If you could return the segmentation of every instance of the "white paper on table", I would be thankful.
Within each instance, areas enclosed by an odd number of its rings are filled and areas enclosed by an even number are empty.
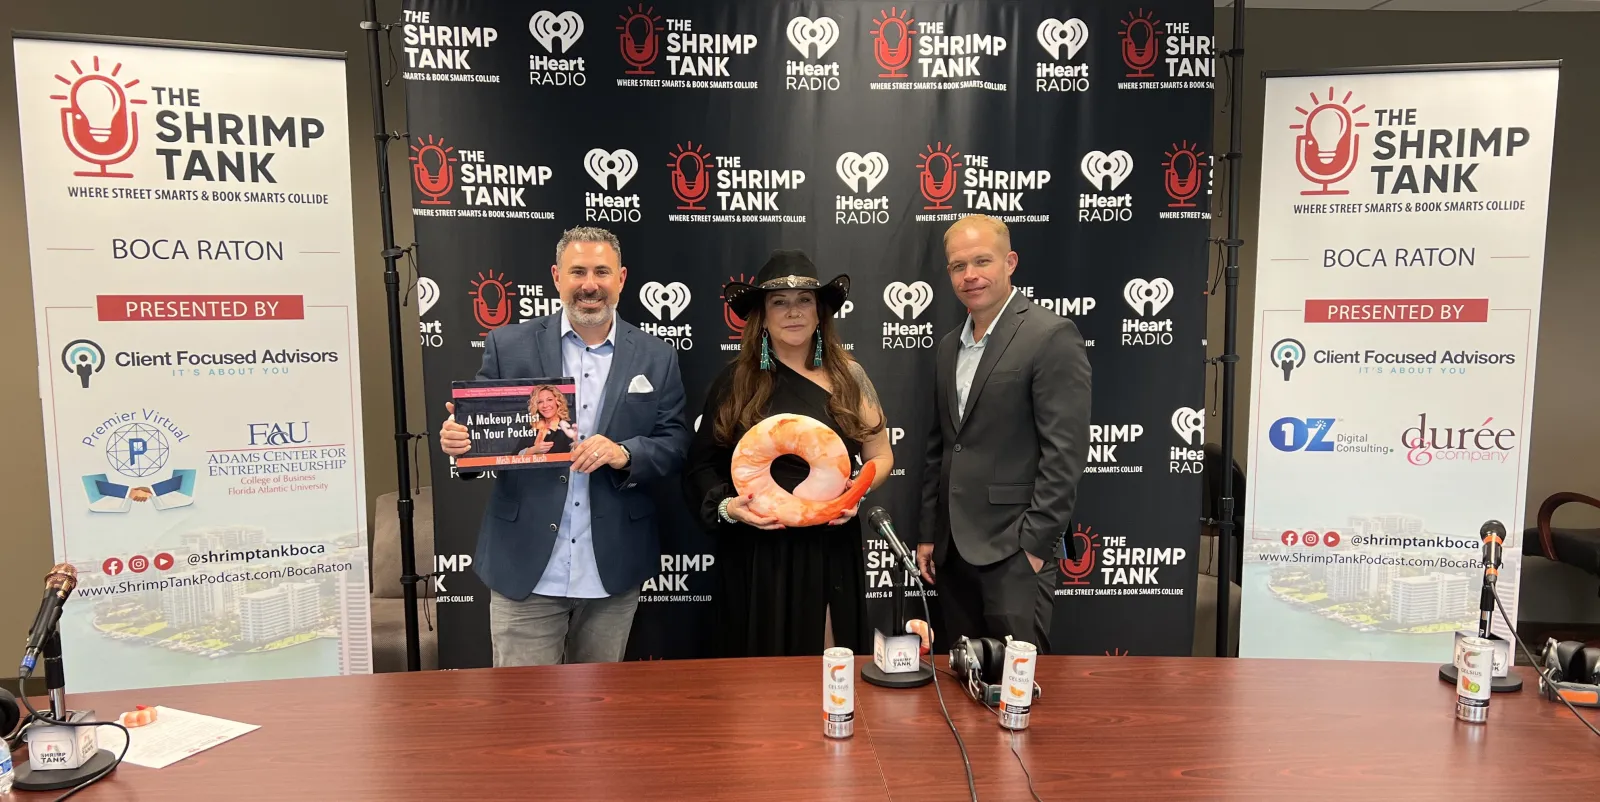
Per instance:
[[[259,725],[246,724],[165,707],[156,706],[156,721],[144,726],[130,729],[131,741],[124,762],[153,769],[163,768],[190,756],[257,729]],[[105,727],[100,729],[100,746],[115,755],[120,754],[125,741],[121,730]]]

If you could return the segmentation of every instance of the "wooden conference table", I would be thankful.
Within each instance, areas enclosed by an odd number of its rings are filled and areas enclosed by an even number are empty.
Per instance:
[[[931,687],[890,691],[858,682],[855,737],[834,742],[822,737],[820,657],[748,660],[679,661],[390,674],[69,695],[69,706],[109,716],[138,704],[161,705],[261,725],[260,729],[158,771],[127,765],[75,798],[127,800],[226,799],[814,800],[957,800],[969,798],[959,754]],[[1494,696],[1487,726],[1456,722],[1453,686],[1437,681],[1435,665],[1198,658],[1044,657],[1037,674],[1044,693],[1016,744],[1042,799],[1497,799],[1550,790],[1567,799],[1600,794],[1600,743],[1564,706],[1539,698],[1531,671],[1521,693]],[[949,674],[938,674],[945,700],[968,749],[980,800],[1028,800],[1027,780],[992,712],[967,698]],[[19,794],[21,799],[54,798],[55,794]]]

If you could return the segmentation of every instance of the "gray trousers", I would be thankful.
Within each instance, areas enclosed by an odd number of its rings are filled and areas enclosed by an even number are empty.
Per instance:
[[[534,594],[519,602],[491,590],[489,615],[494,667],[580,663],[617,662],[623,658],[639,596],[638,586],[613,596],[593,599],[551,597]]]

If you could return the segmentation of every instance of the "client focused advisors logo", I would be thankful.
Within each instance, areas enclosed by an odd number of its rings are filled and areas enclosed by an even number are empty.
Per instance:
[[[1144,433],[1144,427],[1139,424],[1095,424],[1090,427],[1090,446],[1085,473],[1144,473],[1144,466],[1125,459],[1128,455],[1125,450],[1119,458],[1118,446],[1133,446]]]
[[[481,328],[479,337],[487,337],[489,332],[512,321],[513,311],[513,299],[517,297],[517,292],[513,284],[507,280],[506,275],[491,270],[486,273],[480,271],[477,278],[471,282],[472,290],[468,295],[473,299],[472,308],[474,319]]]
[[[91,60],[91,71],[85,72],[76,59],[69,62],[75,74],[71,79],[59,74],[54,75],[55,80],[67,86],[66,94],[49,95],[50,99],[65,102],[60,110],[62,139],[67,149],[76,157],[98,169],[75,171],[73,176],[103,178],[133,178],[132,172],[111,172],[108,168],[129,159],[138,147],[138,116],[131,106],[147,104],[145,99],[131,96],[130,92],[141,82],[138,78],[121,75],[123,65],[119,61],[102,72],[101,58],[97,54]]]
[[[760,42],[755,34],[697,30],[693,19],[665,18],[655,14],[654,8],[641,4],[625,8],[617,26],[621,55],[628,68],[617,82],[617,86],[707,89],[758,89],[759,83],[753,80],[736,80],[735,70],[744,72]],[[665,54],[667,80],[661,80],[659,60]]]
[[[1157,318],[1176,294],[1172,283],[1165,276],[1150,280],[1135,277],[1124,286],[1123,297],[1130,308],[1137,314],[1138,318],[1125,318],[1122,323],[1121,343],[1125,346],[1167,346],[1173,343],[1173,321],[1169,318]]]
[[[840,87],[839,63],[835,61],[820,62],[839,40],[840,30],[836,21],[829,17],[810,18],[798,15],[786,25],[786,36],[792,47],[799,52],[802,60],[786,60],[785,65],[785,84],[787,89],[801,91],[837,91]]]
[[[584,58],[557,58],[572,50],[582,35],[585,27],[583,19],[576,11],[566,11],[558,14],[548,10],[540,10],[530,17],[528,25],[529,33],[545,52],[529,55],[529,84],[541,86],[583,86],[586,82]]]
[[[679,146],[671,155],[670,187],[681,203],[676,208],[681,211],[710,211],[712,214],[671,214],[668,221],[698,223],[805,223],[806,215],[784,212],[806,207],[799,190],[808,179],[805,171],[794,168],[766,168],[748,167],[741,156],[713,155],[692,142]]]
[[[451,205],[445,198],[455,186],[455,165],[460,161],[454,154],[454,148],[448,145],[442,136],[436,139],[431,135],[423,135],[416,138],[411,145],[412,176],[415,188],[425,197],[419,202],[424,205]]]
[[[889,161],[884,154],[875,151],[864,154],[849,152],[842,153],[835,162],[836,172],[841,181],[849,188],[850,194],[835,195],[835,224],[882,225],[890,223],[889,197],[885,195],[874,197],[861,197],[873,193],[889,172]]]
[[[103,370],[107,362],[106,355],[102,347],[94,341],[86,339],[77,339],[68,343],[61,352],[61,361],[64,369],[78,377],[81,388],[88,389],[93,375]]]
[[[141,408],[136,411],[117,413],[105,419],[79,441],[83,446],[100,450],[115,476],[105,473],[83,475],[82,480],[90,511],[100,513],[128,513],[135,503],[150,502],[158,511],[186,506],[193,503],[196,471],[192,469],[165,470],[171,458],[173,443],[182,443],[190,437],[173,419],[154,409]],[[168,478],[151,480],[166,472]]]
[[[585,171],[601,188],[601,192],[585,191],[585,221],[600,223],[640,222],[642,218],[640,194],[623,195],[622,191],[638,172],[639,162],[632,150],[620,149],[609,151],[595,147],[586,153],[583,164]]]
[[[1205,416],[1204,409],[1194,409],[1186,407],[1179,407],[1174,412],[1170,420],[1172,429],[1187,447],[1172,447],[1169,452],[1169,474],[1198,474],[1203,471],[1204,459],[1203,443],[1205,428]]]
[[[1304,179],[1317,188],[1301,190],[1301,195],[1348,195],[1350,190],[1333,188],[1351,175],[1358,163],[1360,155],[1360,138],[1355,129],[1370,126],[1367,121],[1358,121],[1356,115],[1367,109],[1364,104],[1351,107],[1353,92],[1346,91],[1340,99],[1335,100],[1335,89],[1330,86],[1326,100],[1311,94],[1309,109],[1296,105],[1294,110],[1305,117],[1304,122],[1290,125],[1290,130],[1294,132],[1294,152],[1295,166]]]
[[[1133,157],[1126,150],[1117,150],[1107,153],[1097,150],[1086,153],[1080,161],[1080,172],[1089,184],[1094,187],[1094,191],[1080,194],[1078,206],[1078,222],[1126,222],[1132,219],[1133,197],[1131,193],[1115,194],[1117,190],[1132,173],[1134,166]]]
[[[640,330],[659,338],[681,351],[693,350],[692,324],[671,325],[689,306],[691,295],[689,288],[681,282],[673,282],[664,285],[655,281],[650,281],[641,286],[639,297],[641,303],[655,318],[657,322],[644,321],[639,324]]]
[[[1440,462],[1448,462],[1477,465],[1484,464],[1497,465],[1506,463],[1517,446],[1517,431],[1508,427],[1494,427],[1494,416],[1487,417],[1475,427],[1458,427],[1430,425],[1427,413],[1419,413],[1417,425],[1404,429],[1401,435],[1401,445],[1407,449],[1407,461],[1412,465],[1425,466]]]
[[[1269,351],[1269,364],[1282,371],[1283,379],[1286,383],[1291,380],[1292,372],[1297,368],[1304,366],[1306,359],[1306,349],[1299,340],[1292,338],[1285,338],[1277,341]]]
[[[1064,57],[1067,62],[1073,62],[1089,39],[1089,27],[1081,20],[1076,18],[1064,20],[1048,18],[1040,22],[1036,30],[1036,39],[1043,50],[1050,55],[1051,62],[1039,61],[1034,64],[1035,90],[1039,92],[1087,92],[1090,87],[1089,65],[1085,63],[1060,64]]]
[[[485,83],[500,83],[500,75],[486,74],[473,66],[472,61],[494,45],[499,38],[499,32],[493,27],[453,25],[447,12],[435,11],[402,10],[403,49],[407,57],[407,69],[402,76],[409,81],[465,81]]]
[[[1211,219],[1210,211],[1201,211],[1193,200],[1203,192],[1207,197],[1206,206],[1209,207],[1209,197],[1212,191],[1211,178],[1211,158],[1196,144],[1185,140],[1174,144],[1164,153],[1163,170],[1163,187],[1170,199],[1167,205],[1168,210],[1159,213],[1160,219]]]
[[[920,323],[915,322],[932,303],[934,295],[931,285],[924,281],[918,281],[908,284],[896,281],[887,285],[883,293],[883,300],[886,306],[901,322],[887,322],[883,324],[882,348],[886,350],[931,348],[933,344],[932,322]]]
[[[1215,64],[1215,37],[1195,32],[1195,28],[1208,29],[1210,22],[1165,22],[1157,18],[1153,12],[1140,9],[1130,13],[1119,24],[1120,51],[1126,71],[1118,87],[1124,90],[1199,89],[1210,90],[1214,88]]]

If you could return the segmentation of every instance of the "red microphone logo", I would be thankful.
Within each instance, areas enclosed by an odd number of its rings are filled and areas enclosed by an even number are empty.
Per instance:
[[[703,151],[703,146],[695,146],[692,141],[678,147],[669,155],[672,160],[668,165],[671,169],[671,189],[682,204],[675,208],[685,211],[705,211],[705,206],[697,205],[706,198],[710,190],[709,161],[713,155]]]
[[[1081,586],[1089,584],[1088,578],[1094,571],[1100,536],[1087,527],[1080,524],[1069,537],[1077,541],[1079,555],[1078,559],[1059,558],[1058,563],[1062,575],[1065,579],[1062,586]]]
[[[940,141],[936,146],[926,146],[926,152],[920,155],[919,176],[919,189],[929,204],[923,208],[930,211],[946,211],[952,208],[948,202],[956,192],[959,170],[964,165],[956,160],[961,155]]]
[[[1201,175],[1201,161],[1206,154],[1197,145],[1185,141],[1174,146],[1172,151],[1166,153],[1167,161],[1163,162],[1164,171],[1164,187],[1174,202],[1168,204],[1168,208],[1193,208],[1196,204],[1188,202],[1199,193],[1202,184]]]
[[[659,57],[658,28],[663,18],[654,15],[653,7],[645,8],[642,3],[635,7],[628,7],[625,14],[619,15],[620,22],[617,28],[622,57],[632,67],[624,74],[635,75],[654,75],[654,71],[649,68]]]
[[[511,318],[511,299],[516,296],[504,273],[496,273],[491,270],[488,274],[480,272],[477,279],[472,282],[473,312],[475,320],[483,329],[479,336],[487,336],[489,331],[509,323]]]
[[[887,71],[878,77],[889,79],[902,79],[909,76],[902,71],[909,63],[912,56],[912,39],[915,33],[910,26],[916,21],[909,17],[910,9],[902,10],[893,7],[887,11],[880,11],[879,17],[875,18],[871,34],[874,39],[873,54],[880,67]]]
[[[1121,23],[1122,56],[1129,71],[1125,77],[1132,78],[1151,78],[1156,77],[1148,71],[1155,63],[1159,55],[1159,20],[1155,19],[1153,12],[1146,12],[1141,8],[1137,13],[1129,12],[1129,19]]]
[[[412,169],[414,183],[420,193],[428,197],[420,202],[424,205],[449,205],[450,201],[442,199],[454,187],[454,165],[458,160],[453,154],[454,148],[446,145],[442,136],[436,140],[431,134],[417,140],[422,144],[412,144],[410,160],[414,165]]]
[[[728,339],[735,341],[742,340],[745,325],[745,320],[734,313],[731,308],[727,305],[725,296],[719,296],[724,300],[723,311],[724,321],[730,332]],[[754,279],[740,274],[729,278],[728,283],[738,282],[748,284],[752,283]]]
[[[1307,181],[1317,185],[1320,189],[1302,190],[1301,195],[1347,195],[1349,190],[1333,189],[1332,185],[1341,182],[1351,174],[1357,164],[1359,151],[1359,136],[1354,129],[1368,126],[1368,122],[1356,122],[1355,115],[1366,108],[1363,104],[1350,109],[1349,105],[1353,92],[1348,92],[1339,100],[1334,100],[1335,90],[1330,85],[1327,100],[1320,100],[1315,93],[1310,96],[1314,107],[1309,111],[1296,105],[1295,110],[1306,116],[1305,122],[1291,125],[1291,130],[1299,131],[1295,138],[1295,159],[1298,170]]]
[[[62,137],[67,147],[79,159],[98,166],[98,171],[74,171],[75,177],[132,178],[132,173],[113,173],[106,168],[129,159],[138,145],[138,118],[129,106],[146,104],[146,100],[129,98],[127,92],[140,82],[136,79],[120,84],[115,80],[123,66],[118,62],[107,75],[102,73],[98,55],[93,60],[93,72],[85,73],[75,59],[70,62],[78,77],[73,81],[57,73],[54,78],[69,87],[66,95],[50,95],[51,99],[67,103],[61,110]]]

